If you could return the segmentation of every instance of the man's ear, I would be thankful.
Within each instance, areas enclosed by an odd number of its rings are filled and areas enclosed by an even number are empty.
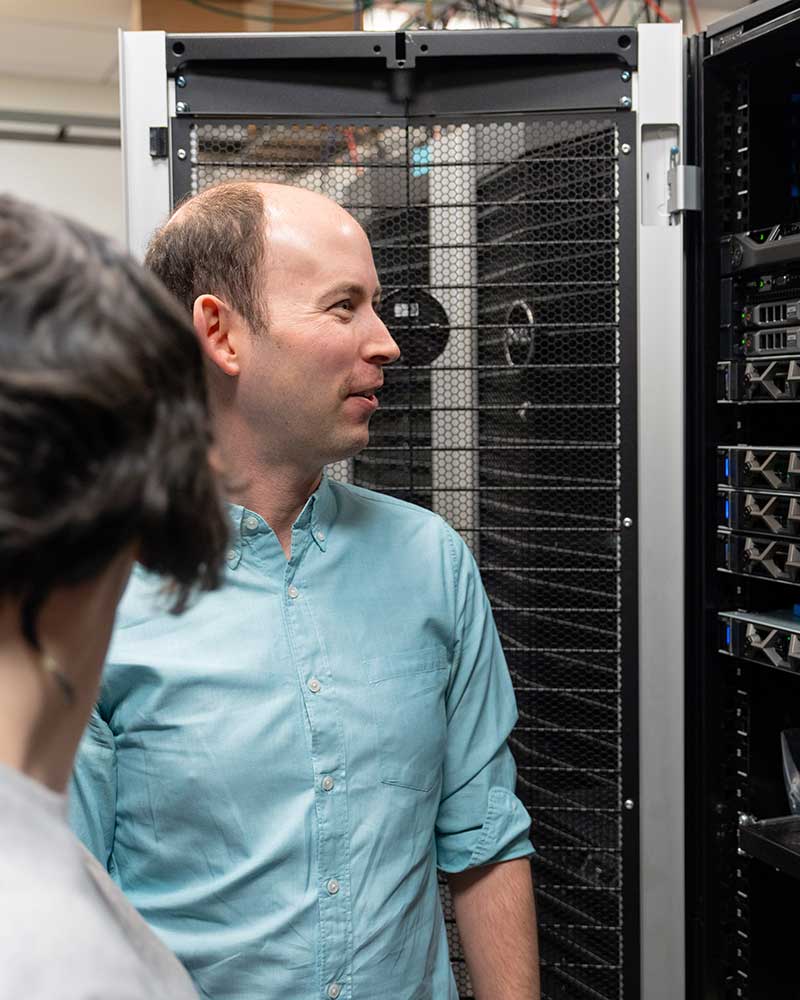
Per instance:
[[[207,358],[223,373],[227,375],[236,376],[240,374],[240,357],[238,347],[241,319],[224,301],[211,294],[204,294],[197,297],[193,306],[193,323],[202,349]]]

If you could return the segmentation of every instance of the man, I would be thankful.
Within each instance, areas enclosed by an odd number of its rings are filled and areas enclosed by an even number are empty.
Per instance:
[[[515,769],[505,741],[517,715],[511,684],[476,566],[463,542],[439,517],[410,504],[324,478],[322,468],[365,447],[385,367],[399,351],[376,312],[380,288],[366,234],[348,213],[321,195],[285,186],[232,183],[208,190],[183,205],[152,241],[147,262],[190,311],[206,357],[213,414],[228,482],[233,533],[224,589],[202,597],[178,620],[157,610],[158,580],[138,570],[124,601],[97,709],[75,776],[75,827],[149,922],[186,963],[202,995],[219,1000],[338,1000],[455,1000],[458,995],[450,969],[436,866],[449,874],[458,925],[478,1000],[528,1000],[539,996],[527,813],[514,795]]]

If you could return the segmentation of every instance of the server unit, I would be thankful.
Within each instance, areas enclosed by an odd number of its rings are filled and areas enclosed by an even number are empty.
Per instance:
[[[384,291],[382,314],[403,354],[389,369],[367,449],[328,474],[429,507],[461,532],[479,563],[515,685],[521,717],[511,739],[518,766],[518,792],[532,814],[544,997],[551,1000],[675,997],[684,991],[683,810],[683,216],[680,205],[667,206],[669,176],[684,135],[682,46],[679,27],[288,36],[123,34],[121,43],[127,205],[130,245],[137,253],[173,204],[223,179],[285,180],[332,196],[354,214],[369,233]],[[441,887],[460,996],[472,997],[447,892]]]

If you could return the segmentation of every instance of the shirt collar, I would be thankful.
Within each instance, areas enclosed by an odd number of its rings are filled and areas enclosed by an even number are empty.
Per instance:
[[[321,551],[326,551],[330,532],[334,523],[336,511],[336,501],[327,476],[323,474],[317,489],[309,498],[294,523],[293,530],[303,530],[310,529],[313,540]],[[260,530],[267,530],[267,524],[261,516],[239,504],[229,503],[227,507],[232,530],[232,535],[227,558],[228,565],[233,569],[240,563],[243,538]]]
[[[309,499],[304,510],[296,524],[300,527],[300,520],[307,511],[313,539],[321,551],[325,552],[327,547],[329,535],[334,522],[336,509],[335,498],[328,477],[323,473],[319,486]]]

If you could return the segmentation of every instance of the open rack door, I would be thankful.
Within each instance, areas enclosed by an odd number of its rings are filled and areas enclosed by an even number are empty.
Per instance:
[[[682,959],[682,911],[665,936],[681,944],[680,955],[667,948],[665,969],[640,965],[640,791],[639,664],[639,532],[646,532],[653,550],[675,556],[676,537],[639,519],[640,400],[637,361],[637,52],[637,31],[619,28],[334,35],[123,35],[123,107],[125,140],[132,246],[136,251],[177,200],[229,178],[293,183],[329,195],[350,210],[369,233],[384,291],[383,316],[403,354],[390,369],[367,449],[328,474],[433,509],[462,534],[479,563],[514,681],[521,716],[511,739],[519,774],[518,793],[531,813],[545,1000],[667,999]],[[472,996],[447,891],[442,885],[454,970],[462,999]],[[168,127],[166,162],[145,155],[140,133],[158,124]],[[680,448],[680,420],[652,412],[646,426]],[[680,68],[680,41],[651,50],[651,80],[664,57]],[[681,788],[662,784],[650,794],[681,817]],[[164,95],[141,93],[141,78],[161,78]],[[681,631],[659,603],[652,618]],[[651,491],[673,470],[651,468]],[[653,899],[664,901],[672,886],[657,885]],[[681,655],[667,667],[680,677]]]

